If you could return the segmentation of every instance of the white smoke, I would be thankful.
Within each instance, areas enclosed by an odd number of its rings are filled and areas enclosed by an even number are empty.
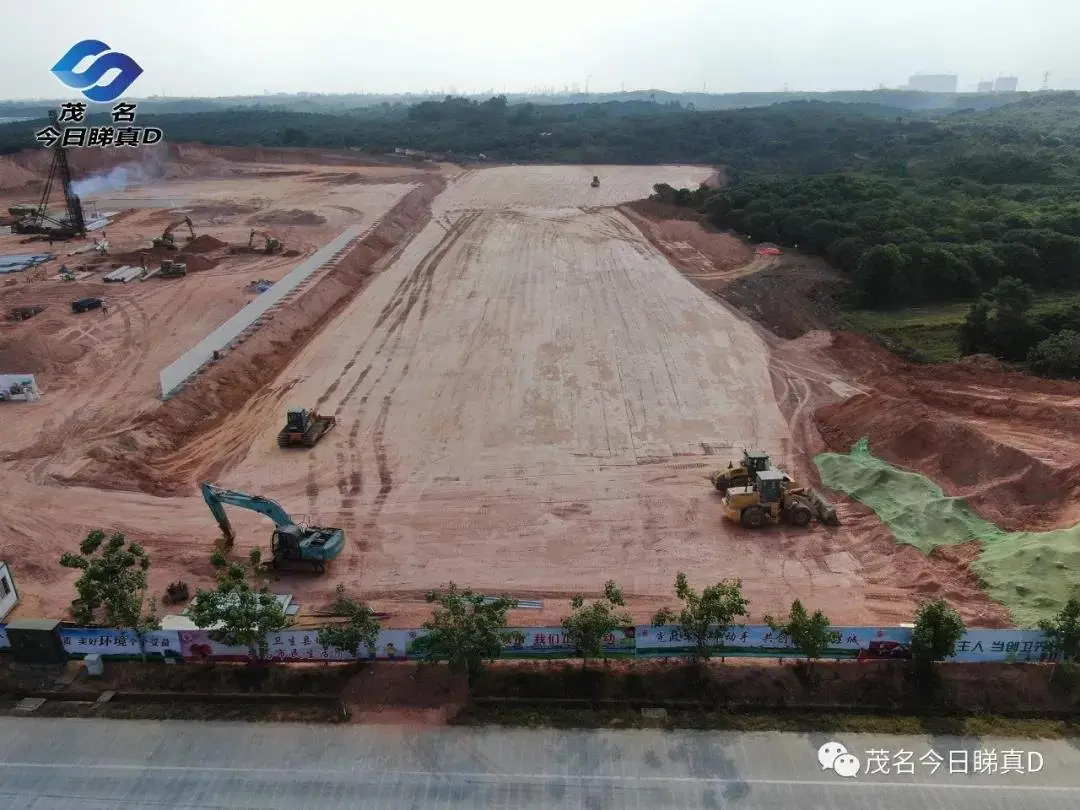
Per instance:
[[[107,172],[95,174],[90,177],[72,182],[72,191],[80,197],[97,195],[109,191],[121,191],[131,187],[147,183],[155,179],[155,171],[139,163],[129,163],[115,167]]]

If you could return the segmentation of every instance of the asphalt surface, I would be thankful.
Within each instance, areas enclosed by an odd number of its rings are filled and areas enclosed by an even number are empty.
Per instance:
[[[837,740],[864,763],[858,776],[846,779],[818,765],[818,749],[830,739],[820,735],[637,731],[598,732],[497,729],[408,729],[380,726],[306,726],[0,718],[0,807],[12,810],[95,810],[107,808],[218,808],[241,809],[361,808],[365,810],[488,808],[574,808],[578,810],[692,808],[904,810],[1049,809],[1080,807],[1080,741],[1022,741],[837,735]],[[966,775],[959,772],[960,751],[968,751],[969,770],[976,750],[992,750],[997,773]],[[1001,771],[1020,762],[1026,772],[1029,751],[1043,758],[1039,773]],[[895,773],[901,751],[908,751],[915,774]],[[930,749],[944,759],[936,773],[930,774]],[[889,773],[865,773],[885,764]]]

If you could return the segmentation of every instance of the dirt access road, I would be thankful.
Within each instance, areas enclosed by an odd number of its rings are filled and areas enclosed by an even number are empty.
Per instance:
[[[773,393],[767,344],[749,323],[684,279],[621,213],[597,207],[643,196],[654,181],[693,186],[707,174],[694,168],[604,168],[600,190],[588,187],[590,171],[575,167],[509,167],[464,173],[435,202],[433,220],[349,308],[301,353],[275,383],[291,402],[336,414],[340,426],[306,455],[282,454],[273,441],[279,423],[238,415],[221,427],[224,434],[250,433],[251,453],[220,483],[274,497],[307,521],[344,526],[353,542],[337,566],[316,586],[325,594],[340,581],[376,600],[395,603],[395,619],[425,612],[414,606],[425,589],[453,580],[481,589],[549,599],[551,620],[566,609],[561,599],[574,590],[594,591],[609,577],[620,581],[642,614],[668,599],[676,570],[686,570],[698,584],[739,575],[756,612],[784,610],[795,595],[824,608],[837,620],[865,622],[868,607],[853,557],[828,553],[822,534],[776,530],[756,534],[725,525],[705,474],[747,444],[763,447],[787,464],[790,433]],[[264,544],[267,522],[237,513],[240,543]]]

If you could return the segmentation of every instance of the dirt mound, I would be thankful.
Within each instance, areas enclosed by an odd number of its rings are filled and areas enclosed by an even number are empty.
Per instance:
[[[815,258],[786,255],[774,266],[744,276],[717,290],[715,294],[784,339],[796,339],[810,331],[835,327],[840,299],[848,283],[823,262]]]
[[[201,272],[214,268],[220,260],[207,257],[193,254],[181,253],[174,260],[185,264],[189,273]]]
[[[122,439],[112,437],[89,451],[91,461],[70,481],[108,489],[133,489],[162,495],[189,492],[194,481],[227,465],[233,452],[244,453],[251,436],[237,436],[221,427],[226,417],[239,409],[257,407],[264,397],[260,393],[292,359],[300,349],[363,289],[376,263],[425,225],[431,216],[430,203],[446,184],[441,178],[432,178],[409,193],[331,270],[287,310],[265,324],[250,338],[174,397],[140,419]],[[132,443],[142,452],[132,453]]]
[[[313,212],[296,209],[286,210],[273,210],[252,218],[248,221],[254,224],[263,225],[319,225],[327,222],[326,218]]]
[[[958,366],[980,371],[995,372],[999,372],[1007,370],[1007,366],[999,360],[991,355],[987,354],[974,354],[962,357],[957,362]]]
[[[868,436],[877,456],[902,468],[917,470],[937,482],[948,495],[967,497],[982,516],[1011,531],[1055,525],[1055,507],[1080,495],[1080,465],[1063,469],[1052,467],[1021,450],[987,435],[974,424],[949,417],[946,413],[916,401],[877,392],[820,408],[815,415],[816,424],[829,449],[843,454],[863,436]]]
[[[0,370],[4,373],[27,373],[42,374],[54,369],[76,363],[86,352],[88,348],[42,334],[38,331],[27,330],[17,334],[6,343],[0,346]]]
[[[210,235],[205,234],[197,237],[183,246],[183,254],[193,254],[211,252],[228,246],[228,243],[218,239]]]

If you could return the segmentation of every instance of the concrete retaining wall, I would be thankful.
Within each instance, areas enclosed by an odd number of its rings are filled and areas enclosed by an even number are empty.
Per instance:
[[[319,269],[334,262],[351,247],[353,243],[379,224],[378,220],[366,227],[354,226],[347,229],[335,239],[300,263],[284,277],[204,338],[179,358],[160,372],[161,398],[167,399],[176,392],[205,365],[212,360],[214,352],[225,348],[251,327],[269,310],[314,275]]]

